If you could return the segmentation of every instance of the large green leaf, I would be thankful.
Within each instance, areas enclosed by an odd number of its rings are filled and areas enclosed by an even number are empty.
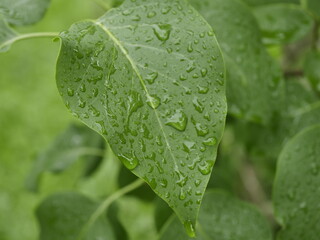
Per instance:
[[[86,126],[70,125],[66,130],[59,135],[49,147],[39,154],[35,161],[33,168],[30,173],[26,183],[28,188],[33,191],[36,191],[38,188],[39,180],[43,172],[47,171],[54,172],[54,173],[63,171],[71,165],[81,157],[84,157],[89,164],[95,162],[97,157],[101,158],[103,155],[103,138],[95,132]]]
[[[320,233],[320,223],[319,206],[320,192],[319,188],[320,176],[320,126],[318,125],[309,128],[301,132],[288,142],[282,151],[278,161],[277,171],[273,191],[273,199],[276,217],[283,228],[279,233],[277,239],[282,240],[300,240],[302,239],[315,240],[319,239]]]
[[[197,225],[197,237],[194,239],[201,240],[271,240],[273,237],[267,222],[258,211],[252,206],[234,198],[232,196],[222,192],[210,190],[205,195],[199,216],[199,221]],[[162,230],[160,240],[185,240],[190,239],[184,232],[176,218],[170,218]]]
[[[291,4],[272,4],[261,6],[254,9],[254,14],[262,31],[263,39],[264,44],[284,44],[293,42],[298,40],[305,36],[312,28],[313,24],[313,20],[311,16],[307,12],[297,5]]]
[[[227,94],[229,109],[229,113],[246,119],[247,120],[263,123],[269,122],[274,112],[281,106],[284,89],[280,70],[275,63],[267,53],[262,44],[259,28],[255,19],[249,8],[239,1],[235,0],[190,0],[194,5],[211,25],[216,34],[226,61],[228,85]]]
[[[50,1],[51,0],[0,0],[0,14],[2,14],[7,21],[9,23],[13,25],[25,25],[32,24],[40,20],[44,15],[49,5]]]
[[[98,20],[81,22],[73,25],[68,31],[61,34],[62,42],[61,52],[57,64],[57,82],[58,88],[67,106],[79,119],[104,136],[115,153],[127,168],[146,181],[160,197],[167,201],[187,227],[195,224],[198,211],[216,157],[217,147],[222,136],[226,112],[224,66],[221,54],[212,29],[206,22],[189,4],[182,0],[142,0],[128,1],[118,8],[112,9]]]
[[[98,207],[96,203],[84,196],[77,193],[61,193],[49,197],[43,201],[37,209],[36,213],[40,226],[40,240],[90,240],[94,239],[105,240],[111,240],[115,239],[113,231],[109,222],[105,214],[100,217],[92,224],[89,223],[89,219]]]
[[[1,15],[0,16],[0,52],[4,52],[10,49],[11,42],[17,35],[17,33],[9,27],[7,23]]]
[[[313,88],[316,92],[320,93],[320,52],[315,50],[313,50],[309,52],[306,57],[304,67],[305,73]]]

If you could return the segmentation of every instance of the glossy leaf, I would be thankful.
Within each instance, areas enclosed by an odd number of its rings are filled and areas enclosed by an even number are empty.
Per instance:
[[[276,112],[283,103],[284,88],[280,70],[275,63],[267,53],[262,44],[258,25],[252,13],[248,7],[239,1],[235,0],[205,0],[201,1],[195,0],[190,0],[195,7],[205,18],[212,26],[219,42],[226,61],[227,75],[228,83],[227,85],[228,113],[252,121],[260,123],[268,123],[272,117],[274,112]]]
[[[0,14],[2,14],[8,23],[19,26],[23,25],[27,25],[35,23],[41,19],[44,15],[50,3],[50,0],[0,0]]]
[[[133,1],[127,0],[118,8],[112,9],[96,21],[87,21],[74,24],[68,31],[61,34],[62,42],[61,52],[57,64],[57,82],[58,88],[67,106],[79,119],[104,136],[115,153],[125,166],[147,182],[159,196],[163,198],[175,211],[186,226],[194,225],[203,195],[215,161],[217,148],[223,132],[226,112],[224,66],[219,47],[211,28],[199,14],[185,1],[141,0]]]
[[[40,240],[93,240],[91,239],[111,240],[115,239],[114,234],[109,222],[106,217],[106,215],[101,216],[96,222],[91,225],[87,223],[99,205],[81,194],[75,193],[61,193],[49,197],[43,201],[37,209],[36,213],[40,226]]]
[[[313,20],[311,16],[305,11],[297,5],[291,4],[271,4],[269,5],[261,6],[254,9],[254,14],[262,31],[263,41],[266,44],[285,44],[293,42],[301,39],[311,31],[313,24]]]
[[[236,199],[230,195],[219,191],[214,191],[210,190],[205,195],[199,216],[199,221],[197,227],[197,235],[196,240],[213,240],[217,239],[222,240],[271,240],[273,237],[267,222],[258,211],[253,206]],[[184,240],[191,239],[184,233],[183,229],[179,224],[176,218],[171,218],[166,224],[162,230],[160,240]]]
[[[103,156],[103,138],[99,135],[87,127],[86,126],[70,125],[67,129],[58,136],[50,146],[41,153],[40,153],[35,161],[32,171],[31,171],[27,180],[27,188],[35,192],[38,188],[39,181],[41,174],[47,171],[53,172],[55,173],[60,172],[66,169],[81,157],[84,157],[88,164],[95,162],[99,158],[101,159]]]
[[[9,50],[11,44],[10,43],[17,35],[17,34],[14,30],[9,27],[7,23],[1,15],[0,16],[0,52],[4,52],[8,50]]]
[[[316,92],[320,93],[320,52],[318,51],[312,51],[308,53],[306,57],[304,67],[305,73],[313,88]]]
[[[309,128],[301,132],[288,142],[282,151],[278,161],[277,171],[273,191],[273,200],[276,218],[283,227],[278,236],[277,240],[302,240],[300,239],[317,240],[320,234],[319,198],[320,198],[319,184],[320,178],[320,140],[319,136],[320,132],[320,126],[318,125]]]

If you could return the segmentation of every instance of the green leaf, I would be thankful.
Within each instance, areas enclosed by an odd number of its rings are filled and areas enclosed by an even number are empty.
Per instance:
[[[312,50],[307,54],[304,65],[304,70],[307,77],[311,84],[311,85],[316,92],[320,93],[320,52],[318,51]]]
[[[199,216],[199,221],[197,225],[197,237],[194,239],[201,240],[209,240],[213,239],[226,240],[272,240],[272,234],[267,222],[253,206],[234,198],[230,195],[219,191],[214,191],[210,190],[205,194]],[[176,218],[171,218],[162,230],[160,240],[185,240],[189,239],[179,224]]]
[[[320,140],[319,136],[320,132],[320,126],[318,125],[309,128],[301,132],[288,142],[282,151],[278,161],[276,176],[273,191],[273,200],[275,211],[275,216],[283,228],[278,235],[278,240],[300,240],[302,239],[315,240],[319,239],[320,231],[319,199],[320,197],[319,185],[320,177]]]
[[[106,215],[101,216],[88,230],[87,227],[88,220],[98,207],[96,203],[84,196],[77,193],[62,193],[60,194],[52,195],[43,201],[37,209],[36,213],[40,226],[40,240],[93,240],[91,239],[111,240],[115,239],[114,234],[109,222],[106,217]]]
[[[251,6],[255,6],[271,4],[278,3],[292,3],[299,4],[300,2],[300,0],[242,0],[242,1]]]
[[[10,24],[19,26],[32,24],[38,22],[44,15],[50,3],[50,0],[0,0],[0,15],[2,14],[8,23]]]
[[[61,52],[57,64],[57,83],[59,91],[67,106],[81,120],[106,138],[114,152],[126,167],[149,184],[157,194],[171,206],[186,225],[195,224],[198,211],[216,157],[217,147],[222,136],[226,113],[224,66],[219,47],[211,28],[199,14],[185,1],[142,0],[132,1],[128,0],[118,8],[112,9],[96,21],[87,21],[74,24],[68,31],[61,34],[62,42]]]
[[[319,19],[320,17],[320,1],[316,0],[301,0],[302,5],[312,12],[315,16],[315,17]]]
[[[257,20],[263,35],[263,42],[268,45],[277,44],[285,44],[293,42],[299,40],[309,33],[312,28],[313,24],[313,20],[311,16],[307,12],[297,5],[291,4],[271,4],[269,5],[261,6],[254,9],[254,14]]]
[[[9,50],[11,43],[10,45],[11,40],[15,38],[18,34],[12,29],[9,27],[7,23],[1,15],[0,16],[0,53],[3,52],[7,51]]]
[[[228,112],[233,115],[244,118],[249,121],[261,123],[268,123],[272,117],[273,113],[279,109],[282,104],[284,91],[283,83],[281,73],[279,68],[267,53],[261,42],[261,38],[258,25],[254,17],[249,8],[242,3],[236,0],[205,0],[201,1],[195,0],[190,0],[193,4],[211,25],[216,34],[226,61],[228,85],[227,93],[228,105],[229,105]]]
[[[39,154],[30,173],[26,183],[28,189],[35,192],[38,188],[39,182],[40,177],[43,172],[48,171],[56,173],[63,171],[66,169],[81,157],[84,157],[87,162],[91,164],[97,160],[102,158],[104,153],[103,146],[103,138],[99,135],[86,126],[70,125],[66,130],[59,135],[49,147]]]

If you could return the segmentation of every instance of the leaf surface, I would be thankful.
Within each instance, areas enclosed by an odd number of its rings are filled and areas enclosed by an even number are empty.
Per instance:
[[[213,240],[217,239],[222,240],[272,240],[272,234],[267,222],[258,211],[254,207],[235,198],[228,194],[218,191],[209,190],[205,195],[199,216],[199,221],[197,225],[197,235],[196,240]],[[176,218],[171,218],[164,227],[160,235],[160,240],[181,240],[194,239],[188,237],[183,230]]]
[[[280,70],[276,64],[267,53],[261,42],[261,37],[258,25],[250,9],[244,4],[236,0],[205,0],[201,1],[195,0],[189,0],[194,6],[205,18],[211,25],[216,34],[222,50],[226,63],[228,84],[227,85],[228,112],[236,116],[241,117],[247,120],[262,123],[268,123],[272,117],[273,113],[279,109],[283,102],[284,87]]]
[[[8,23],[19,26],[23,25],[27,25],[35,23],[41,19],[44,15],[50,3],[50,0],[0,0],[0,14],[2,14]]]
[[[316,92],[320,93],[320,52],[315,50],[312,50],[307,54],[304,65],[304,70],[307,77],[313,88]]]
[[[264,43],[269,45],[274,44],[285,44],[293,42],[298,40],[304,37],[312,28],[313,24],[313,20],[311,16],[307,12],[297,5],[291,4],[271,4],[267,5],[261,6],[254,9],[254,14],[256,18],[261,29]]]
[[[276,176],[273,189],[273,200],[275,211],[275,216],[283,228],[278,235],[278,240],[286,239],[295,240],[302,239],[315,240],[319,238],[320,232],[319,198],[320,198],[319,184],[320,178],[320,141],[319,137],[320,131],[320,126],[316,125],[301,132],[288,142],[282,151],[278,161]]]
[[[61,34],[62,42],[61,52],[57,64],[57,82],[58,88],[67,106],[81,120],[106,138],[114,152],[126,167],[149,184],[153,190],[171,206],[185,225],[194,225],[200,205],[216,156],[217,148],[223,133],[226,111],[224,65],[218,44],[211,28],[203,18],[187,3],[181,0],[172,1],[148,0],[128,1],[117,8],[112,9],[96,21],[87,21],[74,24],[68,31]]]
[[[4,18],[3,18],[0,13],[0,53],[3,52],[8,51],[10,47],[11,43],[10,45],[11,40],[15,38],[18,34],[12,29],[10,28]]]
[[[92,162],[96,160],[97,156],[101,158],[103,154],[103,138],[95,132],[86,126],[70,125],[66,130],[59,135],[49,147],[39,154],[35,161],[33,168],[31,171],[27,180],[27,185],[28,189],[35,191],[37,190],[41,174],[46,171],[55,172],[60,172],[66,169],[81,157],[85,158],[87,162]]]
[[[86,228],[88,220],[98,207],[96,203],[81,194],[75,193],[62,193],[60,194],[52,195],[44,200],[37,209],[36,213],[40,226],[40,240],[56,240],[60,239],[67,240],[93,240],[91,239],[111,240],[115,239],[114,234],[106,215],[101,216],[96,222],[87,229]]]

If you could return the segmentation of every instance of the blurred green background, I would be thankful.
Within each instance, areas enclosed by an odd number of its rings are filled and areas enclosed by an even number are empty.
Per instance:
[[[31,168],[35,155],[48,145],[56,135],[64,129],[73,119],[62,102],[55,85],[55,64],[59,51],[60,43],[47,39],[32,39],[15,43],[9,52],[0,55],[0,240],[32,240],[37,239],[38,227],[33,211],[43,197],[56,190],[73,189],[72,181],[68,184],[61,184],[57,186],[59,182],[55,181],[51,184],[46,184],[45,189],[38,194],[29,193],[25,188],[25,179]],[[51,5],[43,20],[31,27],[26,27],[15,29],[20,32],[58,32],[68,29],[72,23],[85,19],[95,19],[104,12],[91,0],[52,0]],[[70,179],[73,175],[68,173]]]

